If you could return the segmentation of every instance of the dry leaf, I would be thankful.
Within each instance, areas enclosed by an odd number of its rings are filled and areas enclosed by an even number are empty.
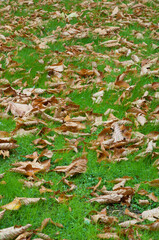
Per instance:
[[[11,102],[9,102],[6,112],[11,111],[12,114],[16,117],[21,117],[29,115],[31,111],[33,108],[31,105],[17,103]]]
[[[4,214],[6,210],[4,210],[0,212],[0,221],[2,219]]]
[[[42,185],[39,191],[40,191],[40,194],[48,192],[53,192],[53,190],[51,189],[46,188],[43,186]]]
[[[0,179],[2,179],[4,177],[5,173],[1,173],[3,174],[0,174]]]
[[[149,197],[150,201],[151,200],[155,202],[159,202],[159,199],[153,194],[155,193],[151,193],[146,195]]]
[[[155,221],[157,217],[158,219],[159,217],[159,206],[158,208],[150,209],[152,210],[147,210],[143,212],[142,211],[142,215],[141,213],[143,219],[147,219],[151,221]]]
[[[137,220],[130,220],[123,222],[119,224],[119,226],[124,227],[126,228],[136,224],[137,223],[142,221],[140,220],[141,221]]]
[[[147,200],[143,200],[139,199],[139,204],[142,205],[149,205],[151,203]]]
[[[27,229],[33,225],[30,224],[25,225],[27,226],[17,227],[11,227],[3,229],[0,230],[0,239],[3,240],[9,240],[14,239],[14,238],[22,233]]]
[[[59,172],[65,172],[66,176],[66,177],[76,175],[74,174],[83,173],[86,171],[87,167],[87,160],[88,162],[87,158],[83,157],[79,157],[81,158],[78,158],[74,160],[73,160],[71,164],[67,166],[59,166],[54,169],[54,171]]]
[[[119,126],[118,123],[114,123],[113,125],[114,131],[113,136],[112,136],[114,140],[114,142],[118,142],[124,140],[124,136],[122,134]]]
[[[111,239],[109,238],[116,239],[120,239],[118,235],[117,234],[117,233],[108,232],[103,234],[98,234],[97,237],[101,239]]]
[[[13,201],[8,204],[1,206],[2,209],[9,210],[18,210],[21,206],[22,205],[19,199],[17,198],[16,197]]]
[[[142,221],[141,220],[138,215],[132,212],[131,212],[126,208],[124,213],[129,216],[138,220],[138,221]]]
[[[92,215],[91,218],[95,223],[102,223],[110,225],[115,224],[113,223],[118,222],[118,219],[116,217],[112,216],[106,216],[106,214],[104,214],[101,212],[95,215]]]
[[[50,223],[60,228],[64,228],[62,224],[58,223],[55,223],[51,218],[47,218],[43,220],[41,224],[40,228],[36,229],[38,231],[42,232],[45,227],[46,227],[48,223]]]
[[[47,172],[49,170],[50,166],[50,160],[45,160],[47,161],[39,162],[33,162],[29,161],[23,162],[18,162],[11,165],[18,167],[17,168],[13,168],[9,170],[12,172],[16,172],[27,176],[32,176],[34,177],[36,173],[41,172]]]
[[[137,120],[143,127],[147,121],[144,115],[139,113],[137,116]]]
[[[159,220],[156,220],[154,223],[145,225],[137,225],[135,226],[142,229],[146,229],[152,231],[158,231],[159,229]]]
[[[119,10],[118,6],[116,6],[113,11],[111,15],[113,18],[119,11]]]
[[[9,210],[17,210],[23,205],[27,205],[31,203],[36,203],[41,200],[47,200],[44,198],[30,198],[20,197],[16,197],[13,201],[8,204],[1,206],[2,209]]]
[[[15,240],[26,240],[30,237],[32,236],[33,232],[34,231],[27,231],[23,233],[18,236]]]
[[[100,191],[104,194],[105,194],[89,200],[91,202],[97,201],[98,202],[102,204],[105,203],[109,204],[114,203],[119,203],[121,202],[125,204],[130,205],[131,199],[134,194],[134,192],[135,192],[133,188],[129,187],[122,187],[120,188],[119,188],[113,191],[108,191],[104,188],[103,187]]]
[[[121,195],[114,193],[115,194],[108,195],[104,195],[94,198],[90,199],[89,202],[93,202],[95,201],[102,204],[106,204],[104,203],[109,204],[117,203],[121,202],[123,195]]]
[[[152,187],[159,187],[159,179],[157,179],[147,182],[145,183],[147,183]]]
[[[52,240],[47,234],[41,233],[36,233],[37,236],[42,237],[39,239],[48,240]]]

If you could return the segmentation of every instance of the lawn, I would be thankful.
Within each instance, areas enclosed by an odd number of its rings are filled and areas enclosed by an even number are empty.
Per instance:
[[[0,30],[0,167],[0,240],[7,240],[11,239],[22,240],[42,239],[67,240],[126,239],[157,240],[159,228],[159,178],[158,174],[159,166],[159,130],[159,93],[158,42],[159,38],[158,25],[158,1],[125,1],[88,0],[84,1],[74,0],[9,0],[0,2],[1,25]]]

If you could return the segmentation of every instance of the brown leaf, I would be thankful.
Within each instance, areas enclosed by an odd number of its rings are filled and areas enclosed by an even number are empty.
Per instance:
[[[6,156],[8,155],[8,151],[5,150],[10,150],[18,147],[19,145],[16,144],[17,141],[11,138],[0,138],[0,150],[2,150],[1,154],[5,157]]]
[[[156,220],[154,223],[145,225],[137,225],[135,226],[142,229],[146,229],[152,231],[158,231],[159,229],[159,220]]]
[[[51,218],[47,218],[43,220],[41,224],[40,228],[36,229],[38,231],[42,232],[45,227],[46,227],[48,223],[50,223],[60,228],[64,228],[64,226],[63,225],[59,223],[55,223]]]
[[[111,15],[113,18],[119,11],[119,10],[118,6],[116,6],[113,11]]]
[[[137,120],[143,127],[147,121],[144,115],[139,113],[137,116]]]
[[[119,240],[120,239],[118,235],[117,234],[117,233],[108,232],[103,234],[98,234],[97,237],[101,239],[110,239],[110,238],[114,239],[118,239]]]
[[[98,214],[94,215],[91,216],[91,219],[96,223],[102,223],[110,225],[116,223],[114,222],[118,222],[118,219],[116,217],[112,216],[107,216],[106,208],[102,209],[99,213],[98,211]]]
[[[49,132],[53,130],[47,127],[43,127],[37,134],[37,135],[41,135],[40,136],[44,134],[45,135],[49,133]]]
[[[17,198],[16,197],[13,201],[8,204],[1,206],[2,209],[9,210],[17,210],[21,207],[21,203],[19,199]]]
[[[2,209],[9,210],[17,210],[23,205],[27,205],[31,203],[36,203],[41,200],[47,200],[44,198],[30,198],[20,197],[16,197],[13,201],[8,204],[1,206]]]
[[[73,195],[70,195],[64,193],[60,194],[61,195],[57,198],[54,199],[59,203],[65,203],[73,198]]]
[[[10,133],[9,133],[5,131],[0,131],[0,138],[3,138],[10,137]]]
[[[68,192],[72,191],[78,187],[73,183],[69,181],[65,178],[62,178],[62,181],[71,188],[67,190],[64,192]]]
[[[41,237],[40,240],[42,239],[43,240],[52,240],[47,234],[41,233],[36,233],[37,236]],[[39,239],[38,238],[38,240],[39,240]]]
[[[7,96],[16,96],[17,94],[16,90],[10,86],[4,89],[3,90],[4,95]]]
[[[46,160],[42,162],[33,162],[29,161],[23,162],[18,162],[11,165],[16,166],[17,166],[17,168],[13,168],[9,170],[12,172],[15,172],[20,173],[27,176],[32,176],[34,177],[36,173],[41,172],[47,172],[49,170],[50,166],[50,160]]]
[[[87,160],[88,162],[87,158],[83,157],[79,157],[81,158],[78,158],[74,160],[73,160],[71,164],[67,166],[59,166],[54,169],[54,171],[59,172],[65,172],[66,176],[66,177],[76,175],[74,174],[83,173],[86,171],[87,167]]]
[[[150,201],[151,200],[155,202],[159,202],[159,199],[153,194],[155,193],[151,193],[146,195],[149,197]]]
[[[53,64],[45,68],[47,71],[51,71],[52,69],[52,71],[63,72],[64,68],[64,65],[62,61],[56,64]]]
[[[2,155],[5,160],[5,157],[9,157],[9,151],[7,150],[0,150],[0,155]]]
[[[158,208],[150,209],[152,210],[147,210],[143,212],[142,211],[142,215],[141,213],[143,219],[147,219],[151,221],[155,221],[157,217],[158,219],[159,217],[159,206]]]
[[[130,225],[135,225],[137,223],[142,221],[140,220],[130,220],[123,222],[119,224],[119,226],[124,227],[126,228],[132,226]]]
[[[123,136],[119,126],[118,123],[114,123],[113,125],[114,131],[113,136],[112,136],[114,140],[114,142],[118,142],[124,140],[124,136]]]
[[[20,145],[18,145],[14,143],[0,143],[0,149],[3,150],[10,150],[18,147]],[[5,151],[4,154],[5,156]],[[8,154],[8,153],[7,152],[7,154]]]
[[[5,173],[1,173],[3,174],[0,174],[0,179],[2,179],[4,177]]]
[[[152,187],[159,187],[159,178],[148,182],[145,183],[147,183]]]
[[[113,191],[108,191],[103,187],[100,191],[104,194],[106,195],[102,195],[96,198],[91,199],[88,201],[92,202],[96,201],[100,203],[108,203],[106,204],[115,203],[119,203],[121,202],[125,204],[130,205],[130,203],[131,199],[134,194],[134,192],[135,192],[133,188],[129,187],[123,187],[116,189]]]
[[[101,177],[98,178],[99,182],[93,187],[93,192],[95,192],[101,183],[102,179]]]
[[[40,194],[48,192],[53,192],[53,190],[51,189],[46,188],[43,186],[42,185],[39,191],[40,191]]]
[[[14,239],[14,238],[22,233],[27,229],[33,225],[30,224],[25,225],[27,226],[17,227],[11,227],[3,229],[0,230],[0,239],[3,240],[9,240]]]
[[[143,200],[139,199],[139,204],[142,205],[149,205],[151,203],[147,200]]]
[[[0,221],[2,219],[4,214],[6,210],[4,210],[0,212]]]
[[[28,130],[26,130],[22,128],[21,128],[17,130],[15,130],[11,133],[14,134],[14,137],[23,136],[28,136],[28,135],[37,133],[38,129],[39,128],[35,128]]]
[[[51,146],[53,144],[48,141],[41,138],[37,138],[39,139],[35,139],[33,142],[33,144],[38,145],[38,144],[46,146],[49,145]]]
[[[33,232],[34,231],[27,231],[23,233],[18,236],[15,240],[26,240],[30,237],[32,236]]]
[[[79,75],[84,77],[96,75],[95,74],[93,70],[86,69],[82,69],[82,70],[76,72],[79,74]]]
[[[141,220],[138,215],[132,212],[131,212],[126,208],[124,213],[129,216],[138,220],[138,221],[142,221]]]
[[[106,204],[104,203],[109,204],[117,203],[121,202],[123,195],[121,195],[114,193],[115,194],[108,195],[104,195],[94,198],[90,199],[89,202],[95,202],[95,201],[102,204]]]
[[[107,40],[109,41],[105,41],[100,44],[101,45],[103,45],[108,48],[120,46],[120,44],[118,40]],[[100,35],[103,35],[107,34],[107,29],[102,29],[104,30],[100,31],[99,32]]]
[[[14,116],[21,117],[29,115],[29,114],[33,108],[31,105],[17,103],[11,102],[9,102],[6,112],[11,111],[11,112]]]
[[[156,220],[155,222],[149,225],[151,227],[149,229],[152,231],[158,231],[159,229],[159,220]]]
[[[137,192],[138,194],[143,196],[148,194],[148,192],[146,190],[142,189]]]

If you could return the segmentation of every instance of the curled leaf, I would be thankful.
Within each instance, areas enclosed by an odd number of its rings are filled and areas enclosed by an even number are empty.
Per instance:
[[[66,176],[66,177],[76,175],[74,174],[83,173],[86,171],[87,167],[87,160],[88,162],[87,158],[83,157],[79,157],[81,158],[78,158],[74,160],[73,160],[71,164],[67,166],[59,166],[54,169],[54,171],[59,172],[65,172]]]
[[[0,212],[0,221],[2,219],[4,214],[6,210],[4,210]]]
[[[11,227],[3,229],[0,230],[0,239],[3,240],[9,240],[14,239],[14,238],[22,233],[27,229],[33,225],[30,224],[25,225],[27,226],[17,227]]]
[[[20,197],[16,197],[13,201],[5,205],[1,206],[2,209],[9,210],[17,210],[23,205],[27,205],[31,203],[36,203],[41,200],[47,200],[44,198],[30,198]]]

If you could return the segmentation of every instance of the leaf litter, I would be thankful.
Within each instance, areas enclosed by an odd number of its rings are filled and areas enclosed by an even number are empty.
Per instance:
[[[0,12],[3,18],[3,22],[0,28],[0,49],[2,53],[0,60],[0,119],[4,120],[14,119],[17,127],[9,132],[0,131],[0,155],[3,161],[10,159],[11,155],[20,152],[21,144],[17,141],[18,137],[32,136],[36,135],[36,139],[31,141],[36,151],[27,154],[24,161],[17,160],[11,164],[10,172],[25,177],[19,181],[27,188],[39,187],[39,194],[54,194],[49,197],[49,201],[54,200],[58,203],[65,203],[72,200],[76,194],[77,185],[70,181],[70,177],[74,180],[88,173],[91,166],[90,159],[85,157],[85,148],[96,153],[97,157],[97,164],[111,164],[126,161],[129,165],[129,157],[132,153],[136,161],[147,157],[154,160],[153,166],[159,170],[158,151],[158,131],[152,131],[145,135],[143,129],[150,123],[156,125],[159,119],[159,108],[151,109],[151,102],[158,100],[158,90],[159,86],[157,79],[159,75],[157,49],[156,41],[158,40],[157,24],[153,21],[157,15],[157,11],[145,1],[136,4],[132,2],[127,3],[115,1],[84,1],[73,5],[71,12],[60,1],[43,1],[37,2],[21,0],[19,1],[0,1]],[[97,224],[103,224],[104,228],[97,238],[106,239],[119,239],[126,236],[130,239],[141,239],[137,229],[143,229],[154,231],[159,230],[158,209],[150,205],[159,201],[155,191],[148,192],[143,189],[138,190],[141,183],[133,187],[127,185],[127,181],[134,179],[130,176],[122,176],[106,182],[113,184],[112,190],[107,190],[102,178],[98,176],[99,181],[96,185],[86,188],[93,190],[88,201],[92,206],[94,202],[107,205],[112,205],[116,204],[127,207],[123,213],[132,219],[122,222],[115,216],[108,216],[106,208],[90,216],[91,221]],[[0,239],[30,239],[36,234],[41,239],[52,239],[46,234],[42,233],[44,227],[49,223],[61,228],[66,228],[60,223],[56,223],[50,218],[45,218],[38,229],[30,230],[31,224],[24,226],[13,226],[0,230]],[[29,70],[22,61],[18,61],[18,54],[28,48],[32,48],[42,55],[36,60],[42,67],[31,80],[31,84],[27,80],[34,69],[33,64]],[[90,100],[90,104],[101,106],[105,104],[104,113],[97,113],[90,108],[81,109],[82,99],[79,105],[71,100],[71,94],[77,90],[79,94],[86,89],[92,90]],[[28,198],[15,196],[14,201],[1,206],[0,219],[5,217],[5,210],[19,210],[21,206],[36,203],[47,198]],[[45,176],[53,172],[65,174],[57,186],[63,184],[69,188],[63,191],[59,189],[55,191],[50,188],[53,184],[54,179],[47,180],[39,177],[39,173]],[[60,159],[54,159],[55,152],[66,153],[74,151],[74,156],[67,165],[58,166]],[[129,210],[136,197],[140,206],[144,206],[148,209],[138,214]],[[51,19],[66,22],[58,26],[46,35],[44,33]],[[65,146],[59,150],[55,148],[54,143],[59,135],[65,136]],[[73,63],[74,57],[83,62],[88,58],[92,66],[77,67]],[[110,93],[116,97],[110,109],[106,105],[105,96]],[[61,41],[65,50],[59,51],[51,51],[51,45]],[[159,179],[150,180],[143,182],[156,189],[159,185]],[[15,10],[19,8],[23,8],[28,13],[22,17],[16,16]],[[129,36],[124,37],[124,29],[133,25],[139,26],[138,30],[129,29]],[[56,11],[47,11],[43,9],[46,4],[52,4]],[[122,106],[126,107],[125,116],[118,118]],[[143,95],[137,95],[134,99],[133,94],[141,87]],[[139,84],[143,77],[148,79],[142,88]],[[46,77],[45,84],[41,87],[40,81],[45,73]],[[92,40],[88,43],[79,44],[91,36]],[[100,16],[96,17],[96,7],[100,7]],[[104,71],[100,70],[100,60],[104,65]],[[145,39],[148,31],[150,44]],[[83,154],[79,157],[82,148],[81,143],[84,145]],[[145,219],[153,222],[149,224],[144,224]],[[79,43],[70,45],[69,41],[76,41]],[[146,52],[150,45],[152,53]],[[117,231],[117,226],[122,227],[121,231]],[[1,196],[2,200],[6,200],[6,196]],[[91,18],[91,25],[86,19]],[[3,172],[0,178],[6,177]],[[20,78],[13,77],[17,73]],[[104,52],[98,51],[99,46]],[[38,28],[41,34],[36,34]],[[21,154],[19,159],[25,158]],[[89,9],[89,17],[86,10]],[[50,123],[56,126],[50,127]],[[2,179],[1,184],[5,184]],[[134,35],[136,39],[132,40]],[[5,76],[9,76],[7,80]],[[113,77],[114,81],[110,81]]]

